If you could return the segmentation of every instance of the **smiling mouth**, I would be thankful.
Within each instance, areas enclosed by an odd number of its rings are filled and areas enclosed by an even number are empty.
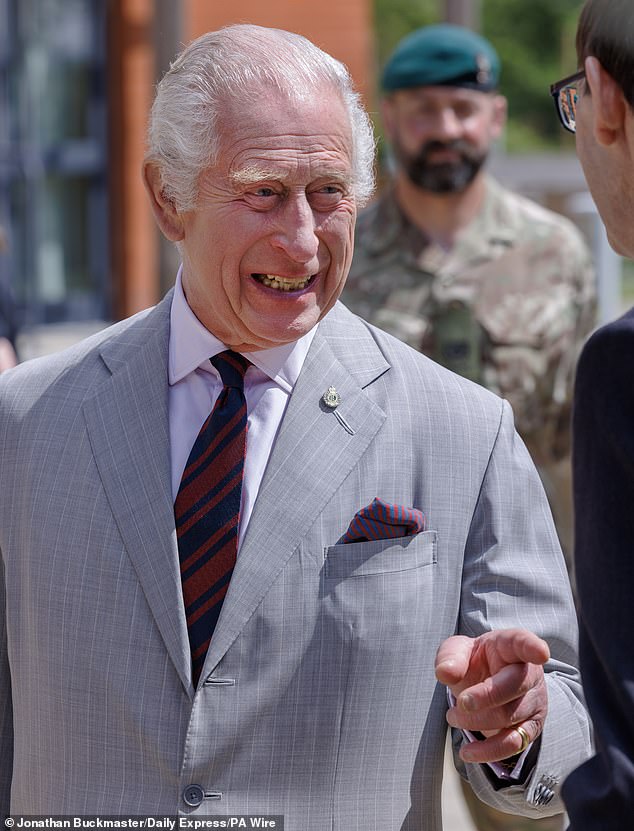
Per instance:
[[[277,275],[253,273],[252,277],[265,286],[283,292],[290,292],[303,290],[315,279],[316,275],[311,275],[300,278],[288,278]]]

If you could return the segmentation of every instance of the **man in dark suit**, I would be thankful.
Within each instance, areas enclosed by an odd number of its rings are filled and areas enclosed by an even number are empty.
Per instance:
[[[588,703],[596,727],[597,755],[578,769],[566,781],[564,796],[574,831],[622,829],[631,827],[634,810],[634,653],[629,645],[634,589],[634,309],[595,333],[585,347],[578,366],[573,423],[573,452],[576,520],[576,567],[581,639],[581,667]],[[579,72],[552,87],[563,125],[577,134],[577,150],[592,193],[614,249],[625,256],[634,256],[634,16],[630,0],[588,0],[582,10],[577,35]]]

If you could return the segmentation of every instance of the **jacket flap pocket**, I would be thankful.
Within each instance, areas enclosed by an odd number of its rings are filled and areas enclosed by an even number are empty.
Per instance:
[[[431,530],[414,535],[399,538],[334,545],[325,549],[325,560],[324,573],[326,578],[343,578],[410,570],[435,563],[437,559],[437,531]]]

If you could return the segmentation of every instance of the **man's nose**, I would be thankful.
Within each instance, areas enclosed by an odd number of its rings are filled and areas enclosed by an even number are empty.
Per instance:
[[[319,239],[316,232],[317,226],[314,213],[305,194],[293,194],[286,197],[284,205],[280,207],[278,227],[273,238],[273,244],[284,251],[289,258],[298,263],[307,264],[317,255],[319,244]]]
[[[463,129],[462,123],[452,108],[448,107],[438,111],[435,125],[437,136],[443,140],[451,140],[459,138],[462,135]]]

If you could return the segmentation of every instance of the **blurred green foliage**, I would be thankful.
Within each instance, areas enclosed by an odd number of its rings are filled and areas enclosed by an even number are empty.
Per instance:
[[[634,261],[627,259],[622,259],[622,265],[623,269],[622,273],[621,292],[623,311],[634,305]]]
[[[501,92],[509,99],[509,122],[504,146],[508,152],[527,152],[558,149],[572,151],[574,147],[574,138],[565,133],[559,125],[549,93],[549,85],[563,76],[573,73],[577,67],[574,43],[577,19],[584,0],[480,0],[480,32],[492,41],[499,53],[502,63]],[[444,20],[444,0],[374,0],[377,74],[398,41],[413,29]]]

